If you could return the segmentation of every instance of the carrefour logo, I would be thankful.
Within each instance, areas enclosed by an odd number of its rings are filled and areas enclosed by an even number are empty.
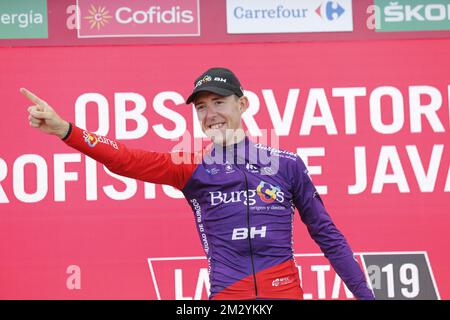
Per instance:
[[[353,31],[352,0],[337,0],[333,1],[323,0],[294,1],[290,0],[227,0],[227,32],[235,34],[250,33],[276,33],[299,32],[332,32]]]
[[[323,3],[317,8],[315,12],[322,18],[327,20],[332,21],[337,19],[344,14],[345,10],[338,2],[334,1],[328,1]]]

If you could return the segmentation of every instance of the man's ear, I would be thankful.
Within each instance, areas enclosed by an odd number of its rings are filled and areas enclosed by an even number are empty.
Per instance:
[[[243,113],[248,109],[249,105],[249,101],[247,97],[245,96],[241,96],[239,100],[239,109],[241,113]]]

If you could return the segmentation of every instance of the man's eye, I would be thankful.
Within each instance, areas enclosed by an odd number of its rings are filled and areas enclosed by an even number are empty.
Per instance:
[[[203,110],[205,107],[204,105],[200,105],[202,106],[198,106],[196,107],[197,111]]]

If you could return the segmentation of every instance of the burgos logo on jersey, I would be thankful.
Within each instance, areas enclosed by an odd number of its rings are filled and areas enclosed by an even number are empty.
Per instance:
[[[210,204],[213,206],[218,205],[223,203],[225,204],[230,203],[243,202],[245,206],[246,204],[251,206],[256,204],[256,196],[258,195],[261,200],[266,203],[271,203],[275,201],[282,203],[284,200],[284,192],[282,192],[280,187],[271,185],[271,184],[261,180],[256,190],[252,189],[247,190],[242,190],[229,192],[225,192],[219,191],[209,192],[210,196]]]
[[[277,187],[263,181],[261,181],[256,190],[259,196],[263,202],[267,203],[271,203],[277,199],[277,195],[282,193],[279,187]],[[283,194],[281,197],[284,199]],[[281,202],[283,201],[278,201]]]

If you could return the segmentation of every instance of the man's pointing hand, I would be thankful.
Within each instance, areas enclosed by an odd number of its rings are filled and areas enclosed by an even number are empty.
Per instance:
[[[21,88],[20,92],[26,97],[34,104],[27,109],[29,113],[29,122],[31,127],[37,128],[43,132],[49,134],[58,135],[61,139],[66,135],[69,129],[69,123],[61,118],[49,104],[25,88]]]

